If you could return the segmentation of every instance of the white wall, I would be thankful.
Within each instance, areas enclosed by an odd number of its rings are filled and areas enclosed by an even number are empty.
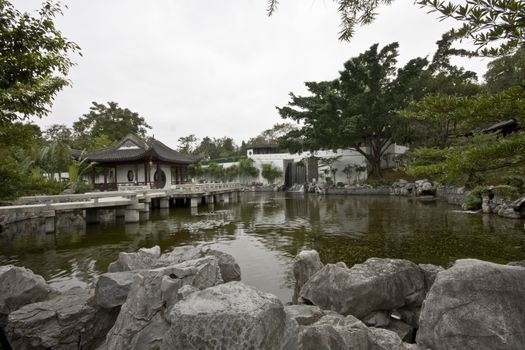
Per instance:
[[[335,161],[333,168],[337,169],[336,176],[336,182],[341,182],[348,183],[347,177],[342,170],[348,165],[366,165],[366,158],[357,152],[349,149],[345,150],[340,149],[335,152],[329,150],[317,151],[313,153],[314,156],[319,157],[332,158],[330,157],[342,156],[336,163]],[[254,166],[261,170],[263,164],[271,164],[283,171],[283,177],[275,181],[275,184],[280,185],[284,184],[284,160],[293,160],[294,162],[298,162],[305,158],[311,157],[312,153],[310,152],[304,152],[296,154],[285,153],[265,154],[254,154],[248,150],[247,151],[248,157],[254,160]],[[332,174],[325,175],[323,171],[324,169],[328,169],[328,167],[319,167],[319,181],[324,183],[324,177],[332,177]],[[267,181],[260,174],[258,179],[254,180],[267,185]],[[357,182],[357,174],[353,173],[350,180],[351,184]],[[366,172],[359,174],[360,181],[366,180]]]

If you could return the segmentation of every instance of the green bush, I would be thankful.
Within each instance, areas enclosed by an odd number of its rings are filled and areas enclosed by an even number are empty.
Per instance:
[[[523,178],[518,176],[507,176],[503,178],[504,184],[511,186],[515,188],[520,192],[518,193],[525,193],[525,182]]]
[[[343,182],[337,182],[337,187],[341,188],[345,186],[345,183]]]
[[[498,185],[491,189],[491,192],[496,196],[500,198],[511,200],[512,200],[516,199],[520,197],[520,191],[515,187],[507,185]]]
[[[481,209],[482,205],[482,198],[480,194],[473,191],[471,191],[466,197],[463,204],[463,208],[467,210],[477,210]]]

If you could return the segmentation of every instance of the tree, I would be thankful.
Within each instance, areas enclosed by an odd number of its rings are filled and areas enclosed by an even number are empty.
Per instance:
[[[43,133],[45,139],[50,142],[55,141],[59,141],[71,145],[73,142],[73,131],[64,124],[53,124],[46,129]]]
[[[288,134],[290,132],[298,129],[298,127],[293,124],[284,122],[286,123],[277,123],[271,128],[265,130],[255,137],[250,139],[248,142],[250,144],[278,144],[281,138]]]
[[[424,68],[422,64],[414,65],[413,61],[409,62],[405,68],[399,70],[396,79],[395,68],[398,44],[393,42],[379,50],[377,43],[364,53],[347,61],[344,65],[344,70],[339,73],[339,78],[333,81],[315,82],[305,83],[311,95],[303,97],[290,94],[291,100],[288,106],[277,108],[282,117],[303,123],[302,128],[288,133],[283,143],[293,151],[347,148],[352,148],[363,155],[369,163],[373,175],[381,176],[381,157],[390,145],[403,134],[404,128],[403,121],[398,117],[396,110],[403,107],[410,96],[420,93],[416,90],[410,90],[406,87],[412,87],[411,81],[419,79]]]
[[[193,153],[195,149],[195,145],[198,141],[198,140],[194,134],[193,134],[183,137],[179,137],[178,141],[179,145],[177,149],[180,152],[186,154],[191,154]]]
[[[270,183],[268,184],[273,184],[276,178],[282,177],[283,173],[279,168],[275,167],[270,163],[268,164],[262,164],[261,169],[261,175]]]
[[[334,167],[335,163],[341,159],[343,155],[338,155],[340,156],[328,157],[322,157],[318,158],[319,164],[322,167],[327,167],[330,173],[333,177],[334,184],[337,184],[336,178],[336,174],[338,169]]]
[[[415,3],[430,11],[439,13],[441,19],[452,19],[462,24],[460,28],[453,28],[447,33],[456,40],[471,39],[476,48],[474,51],[462,49],[456,50],[457,54],[472,55],[488,55],[492,56],[512,53],[525,43],[525,3],[521,0],[467,0],[462,4],[456,1],[450,2],[439,0],[416,0]],[[341,21],[340,40],[349,40],[353,36],[355,25],[365,25],[371,23],[377,15],[375,11],[381,4],[390,4],[393,0],[337,0]],[[268,14],[272,16],[278,5],[278,0],[268,0]]]
[[[96,138],[106,138],[113,142],[119,141],[129,134],[135,134],[141,137],[146,137],[147,129],[151,129],[143,117],[139,116],[139,114],[131,111],[127,108],[122,108],[115,102],[108,102],[107,105],[92,102],[89,113],[85,114],[77,121],[73,123],[73,127],[76,139],[76,147],[90,150],[94,148]]]
[[[494,181],[500,181],[505,173],[515,171],[521,173],[525,164],[525,132],[520,130],[506,135],[499,132],[485,132],[479,126],[507,120],[515,118],[520,126],[525,124],[525,88],[520,85],[496,94],[486,93],[462,99],[462,108],[450,108],[447,114],[436,113],[434,106],[444,102],[437,96],[428,96],[429,103],[417,103],[410,108],[417,108],[409,113],[416,113],[424,118],[434,118],[441,121],[448,120],[458,120],[458,130],[454,133],[449,134],[445,144],[437,144],[412,150],[409,155],[411,162],[406,169],[409,174],[415,176],[428,176],[449,183],[465,184],[472,186],[489,181],[490,176],[496,177]]]
[[[525,45],[515,53],[516,54],[501,57],[494,60],[488,64],[487,71],[484,76],[486,83],[487,92],[494,93],[503,91],[516,85],[520,85],[525,86]]]
[[[258,176],[259,174],[259,169],[256,168],[253,164],[254,164],[254,160],[250,158],[245,157],[241,157],[239,161],[238,168],[238,172],[241,179],[241,182],[245,182],[247,178],[253,178]]]
[[[55,27],[53,20],[57,15],[62,14],[60,4],[50,0],[44,1],[37,14],[22,13],[15,9],[9,0],[0,0],[0,68],[0,121],[0,125],[17,120],[22,120],[32,116],[42,117],[48,114],[52,103],[56,94],[71,83],[66,79],[73,62],[69,56],[73,53],[81,53],[78,45],[64,37],[60,31]]]

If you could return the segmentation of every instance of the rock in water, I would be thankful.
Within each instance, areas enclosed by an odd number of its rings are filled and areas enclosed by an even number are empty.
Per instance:
[[[295,280],[294,295],[292,300],[294,304],[297,304],[300,291],[302,287],[308,280],[312,276],[323,267],[323,265],[320,259],[318,252],[314,250],[304,250],[299,253],[294,259],[292,263],[293,265],[293,272]]]
[[[135,273],[130,271],[125,272],[103,273],[99,278],[96,285],[95,292],[97,304],[104,308],[111,308],[122,305],[126,300],[127,296],[132,284]]]
[[[322,318],[317,322],[310,326],[305,327],[301,332],[299,338],[299,348],[303,350],[339,350],[347,349],[372,350],[372,345],[369,339],[369,332],[367,328],[361,321],[350,315],[345,318],[341,316],[333,316],[329,315]]]
[[[52,290],[41,276],[34,274],[31,270],[24,268],[10,265],[0,266],[0,327],[5,321],[7,315],[25,305],[45,300],[49,297]]]
[[[449,269],[439,273],[423,304],[420,319],[420,326],[417,336],[417,343],[424,347],[429,347],[434,350],[449,349],[471,349],[475,350],[492,349],[525,349],[525,268],[497,264],[471,259],[463,259],[458,261]]]
[[[129,253],[123,252],[119,253],[119,256],[117,261],[111,263],[108,267],[108,272],[116,272],[131,271],[135,270],[153,268],[160,256],[160,246],[155,246],[151,248],[140,248],[137,252]]]
[[[168,328],[168,324],[165,319],[165,313],[169,311],[169,307],[177,302],[179,295],[178,290],[185,285],[190,285],[199,289],[210,287],[222,282],[218,263],[215,257],[209,256],[174,265],[150,270],[137,271],[126,300],[122,306],[121,311],[113,327],[108,333],[106,340],[106,347],[111,350],[126,349],[149,349],[158,346]]]
[[[7,333],[14,349],[34,350],[47,349],[61,350],[72,349],[94,349],[102,342],[107,332],[113,324],[118,314],[118,308],[111,310],[100,309],[95,304],[93,291],[79,288],[74,288],[50,300],[27,305],[10,314]]]
[[[301,290],[300,296],[323,309],[333,310],[343,315],[352,315],[358,318],[362,318],[374,311],[391,310],[405,306],[420,305],[425,296],[425,282],[423,273],[417,265],[407,260],[370,258],[362,264],[357,264],[348,269],[340,265],[328,264],[308,280]]]
[[[162,348],[167,349],[227,349],[231,350],[240,349],[296,349],[294,341],[297,337],[297,324],[287,318],[282,304],[278,298],[271,294],[261,292],[240,282],[230,282],[191,294],[173,306],[169,316],[170,328],[163,341]]]

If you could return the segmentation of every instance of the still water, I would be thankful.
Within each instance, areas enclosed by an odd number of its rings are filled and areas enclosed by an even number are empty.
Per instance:
[[[470,214],[458,211],[456,207],[440,201],[424,201],[415,199],[383,196],[321,196],[285,193],[244,193],[240,203],[198,207],[198,215],[189,208],[174,208],[167,210],[151,210],[149,220],[136,224],[120,223],[73,228],[66,233],[47,234],[27,232],[7,236],[0,233],[0,265],[13,264],[26,267],[43,276],[53,287],[64,290],[74,286],[86,286],[107,269],[108,264],[117,258],[119,251],[134,251],[141,247],[159,245],[163,252],[180,245],[204,243],[233,255],[241,267],[243,282],[275,294],[285,302],[291,301],[292,287],[291,259],[302,249],[317,249],[324,263],[343,261],[349,266],[372,257],[404,258],[419,263],[430,263],[449,267],[456,259],[470,257],[502,263],[525,259],[525,232],[522,220],[502,219],[494,215]]]

